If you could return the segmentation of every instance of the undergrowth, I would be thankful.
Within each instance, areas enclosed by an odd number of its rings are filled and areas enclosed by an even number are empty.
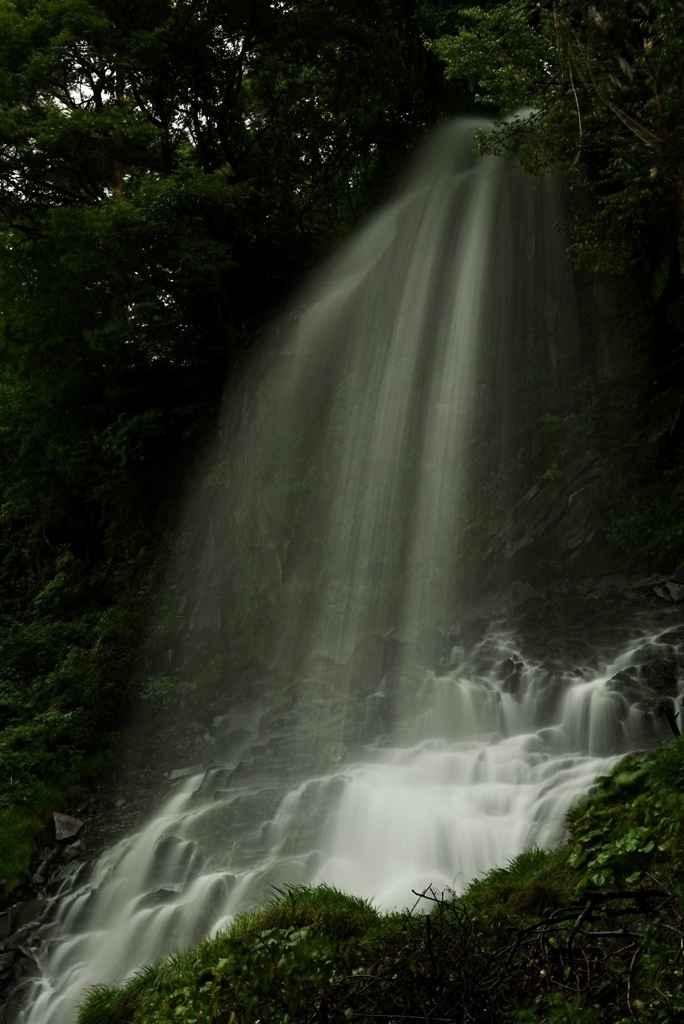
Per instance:
[[[593,796],[570,813],[568,843],[554,851],[530,850],[471,884],[461,896],[425,891],[422,895],[424,914],[379,914],[370,903],[326,886],[285,888],[268,906],[240,915],[225,933],[148,967],[121,987],[100,986],[92,990],[79,1012],[76,1024],[337,1024],[378,1021],[483,1024],[667,1024],[684,1016],[684,739],[651,755],[627,758],[608,776],[599,780]]]
[[[125,737],[119,732],[106,737],[100,750],[75,761],[72,771],[61,776],[57,783],[52,784],[39,779],[33,779],[30,799],[25,798],[5,805],[0,800],[0,876],[9,892],[27,875],[37,845],[51,823],[53,811],[59,809],[71,807],[90,790],[92,783],[117,764]],[[6,781],[10,792],[15,778],[11,775]]]

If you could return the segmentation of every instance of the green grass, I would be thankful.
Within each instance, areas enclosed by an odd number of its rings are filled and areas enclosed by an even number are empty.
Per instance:
[[[0,849],[0,877],[4,878],[7,890],[11,891],[28,872],[30,861],[39,837],[46,827],[46,814],[36,814],[32,809],[16,808],[0,808],[0,835],[2,835],[2,843]]]
[[[96,986],[78,1013],[77,1024],[338,1024],[387,1020],[500,1024],[667,1024],[684,1016],[684,738],[650,755],[626,759],[600,781],[593,796],[569,813],[569,841],[557,851],[529,850],[470,885],[460,898],[436,901],[429,915],[380,914],[367,902],[326,886],[285,888],[267,905],[239,916],[226,932],[149,967],[122,986]]]
[[[485,914],[504,923],[521,917],[538,916],[561,905],[571,899],[577,882],[576,876],[568,868],[566,847],[556,851],[549,852],[537,849],[523,852],[506,866],[492,870],[483,878],[472,883],[462,898],[464,904],[473,914]]]
[[[298,886],[279,890],[276,898],[265,906],[238,916],[230,929],[231,938],[247,941],[254,940],[262,933],[272,929],[282,930],[292,928],[313,928],[333,942],[341,942],[365,934],[379,923],[379,914],[367,901],[359,897],[349,896],[330,886],[322,885],[316,887]]]
[[[364,952],[364,941],[382,925],[382,919],[368,902],[324,885],[316,887],[292,887],[284,890],[267,906],[239,915],[225,933],[148,967],[123,986],[96,986],[78,1013],[77,1024],[157,1024],[181,1021],[191,1024],[202,1021],[288,1021],[298,1004],[314,1001],[320,989],[330,984],[331,977],[340,966],[352,971]]]
[[[31,800],[19,800],[13,804],[8,797],[4,797],[4,805],[0,804],[0,878],[6,879],[6,890],[10,892],[26,877],[30,869],[31,860],[41,839],[52,826],[52,813],[75,805],[101,776],[119,762],[125,738],[122,733],[111,734],[101,749],[84,758],[78,769],[62,776],[57,784],[48,784],[35,779]]]

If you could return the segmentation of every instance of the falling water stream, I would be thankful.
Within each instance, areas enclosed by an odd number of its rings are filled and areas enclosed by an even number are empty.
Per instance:
[[[249,400],[231,408],[202,497],[202,515],[189,513],[199,552],[196,586],[183,614],[206,659],[253,627],[246,610],[255,574],[278,595],[267,631],[257,635],[262,669],[214,722],[210,762],[181,778],[146,826],[62,879],[39,960],[44,975],[33,983],[20,1024],[71,1024],[86,987],[122,979],[148,962],[223,927],[240,910],[273,897],[274,886],[321,881],[369,898],[380,908],[409,907],[424,887],[461,890],[469,881],[531,846],[550,847],[563,839],[565,812],[622,754],[646,745],[643,711],[612,682],[662,643],[662,627],[641,626],[579,660],[530,656],[505,617],[494,618],[466,638],[451,629],[474,584],[462,526],[482,481],[507,457],[524,416],[531,348],[540,355],[535,365],[560,408],[568,399],[570,372],[581,349],[575,285],[558,236],[548,226],[561,218],[553,182],[530,179],[503,160],[472,156],[472,124],[458,123],[430,140],[395,197],[341,250],[271,347]],[[425,636],[441,637],[441,650],[428,655]]]

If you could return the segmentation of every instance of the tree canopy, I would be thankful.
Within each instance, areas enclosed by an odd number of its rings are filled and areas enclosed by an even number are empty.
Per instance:
[[[450,31],[434,41],[431,48],[445,60],[449,77],[467,80],[482,107],[505,114],[523,108],[525,115],[499,123],[498,131],[483,141],[484,148],[514,150],[529,170],[563,169],[571,175],[570,186],[582,194],[569,225],[573,238],[572,256],[581,267],[620,271],[643,255],[652,239],[654,226],[670,236],[670,251],[682,208],[682,168],[684,164],[684,8],[671,0],[648,0],[644,3],[607,0],[595,4],[580,0],[510,0],[501,4],[464,7],[452,12]]]
[[[25,852],[26,821],[16,810],[54,809],[55,791],[84,771],[84,758],[101,743],[102,731],[120,722],[135,695],[155,573],[163,561],[184,476],[214,419],[226,376],[285,289],[334,243],[380,194],[406,152],[443,110],[446,90],[440,65],[423,47],[416,0],[141,0],[0,0],[0,653],[0,771],[7,782],[0,793],[0,826],[8,837],[7,860],[0,872],[12,875]]]

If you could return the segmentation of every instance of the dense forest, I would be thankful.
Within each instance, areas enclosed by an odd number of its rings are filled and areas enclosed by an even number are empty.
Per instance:
[[[413,144],[448,108],[441,69],[425,49],[415,3],[276,4],[249,1],[243,4],[5,4],[2,9],[2,510],[2,708],[0,830],[3,834],[0,875],[15,882],[44,820],[68,789],[102,766],[112,734],[124,724],[145,677],[145,641],[158,574],[169,554],[184,478],[216,419],[224,383],[284,295],[383,192]]]
[[[675,572],[684,562],[684,118],[684,8],[673,0],[587,3],[582,0],[491,0],[476,7],[447,0],[104,0],[3,0],[0,4],[0,493],[0,884],[9,893],[23,880],[52,813],[72,803],[119,758],[134,712],[153,717],[158,596],[194,467],[215,427],[226,382],[239,378],[267,324],[321,259],[388,191],[416,142],[441,122],[464,112],[495,118],[495,131],[477,135],[480,151],[513,154],[530,173],[556,172],[568,201],[564,231],[597,337],[580,404],[562,423],[547,414],[539,426],[546,439],[534,465],[515,463],[521,493],[535,474],[554,485],[567,438],[580,436],[599,466],[592,483],[601,539],[600,569]],[[532,853],[473,887],[456,906],[437,899],[428,918],[379,917],[365,903],[325,891],[296,890],[211,945],[146,972],[125,989],[103,990],[81,1014],[83,1024],[136,1021],[303,1021],[391,1019],[561,1021],[671,1021],[684,1006],[681,982],[681,860],[678,851],[683,759],[678,742],[657,757],[624,765],[571,820],[572,843],[555,854]],[[657,911],[666,925],[648,932],[647,952],[638,960],[610,940]],[[604,849],[599,839],[618,806],[625,826]],[[548,558],[532,583],[564,574],[562,562]],[[661,986],[667,997],[652,1005],[644,994]]]

